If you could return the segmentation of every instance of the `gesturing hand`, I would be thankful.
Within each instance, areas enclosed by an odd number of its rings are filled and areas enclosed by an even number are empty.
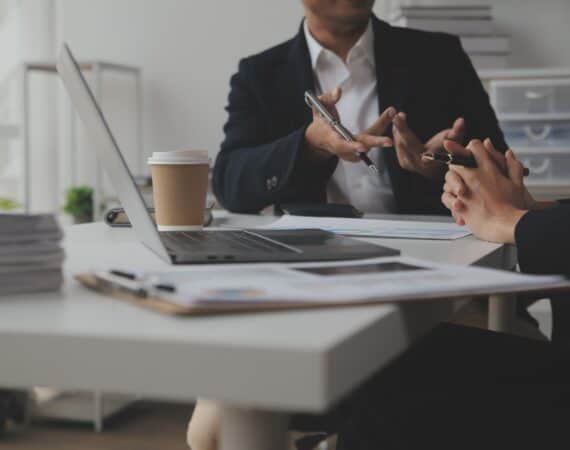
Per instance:
[[[383,112],[372,126],[363,133],[356,136],[356,142],[349,142],[345,140],[336,132],[313,110],[313,121],[306,130],[305,135],[305,140],[310,150],[317,154],[326,158],[335,155],[346,161],[355,162],[361,161],[357,153],[362,152],[366,153],[371,149],[377,147],[390,147],[393,145],[392,141],[389,137],[381,136],[389,126],[395,113],[394,108],[389,108]],[[340,100],[342,93],[341,88],[337,88],[332,92],[319,96],[319,99],[335,117],[339,118],[338,112],[335,105]]]
[[[428,178],[440,181],[445,173],[445,168],[440,164],[436,162],[427,162],[422,160],[421,155],[424,151],[434,152],[442,150],[445,139],[461,142],[464,138],[465,132],[465,122],[463,118],[458,118],[454,123],[451,128],[443,130],[430,138],[424,145],[408,125],[406,113],[400,112],[393,118],[393,130],[394,142],[397,156],[400,166],[404,169],[418,173]]]

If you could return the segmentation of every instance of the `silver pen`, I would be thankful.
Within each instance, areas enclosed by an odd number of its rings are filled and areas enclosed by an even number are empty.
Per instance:
[[[330,126],[336,132],[344,139],[349,142],[356,142],[356,140],[350,131],[340,123],[340,121],[334,117],[312,91],[306,91],[304,95],[305,102],[309,107],[317,112]],[[364,152],[358,152],[358,155],[362,161],[366,164],[370,171],[375,174],[379,173],[378,169],[369,157]]]

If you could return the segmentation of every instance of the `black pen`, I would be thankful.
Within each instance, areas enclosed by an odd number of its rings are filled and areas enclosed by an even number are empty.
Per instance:
[[[120,270],[110,270],[109,273],[113,275],[130,280],[135,281],[140,278],[134,273],[124,271]],[[152,286],[154,289],[166,292],[172,293],[176,292],[176,288],[174,285],[163,283],[153,284]],[[140,292],[145,291],[141,287]]]
[[[474,157],[468,157],[455,155],[446,151],[439,151],[434,153],[430,152],[426,152],[422,153],[422,159],[430,161],[435,161],[443,163],[449,165],[457,165],[466,167],[471,168],[477,168],[477,163]],[[523,174],[526,178],[530,173],[529,168],[524,168]]]
[[[304,95],[305,101],[308,106],[319,114],[329,125],[329,126],[348,142],[356,142],[356,140],[350,131],[340,123],[340,121],[332,115],[312,91],[306,91]],[[369,157],[363,152],[358,152],[359,157],[375,175],[379,173],[378,169]]]

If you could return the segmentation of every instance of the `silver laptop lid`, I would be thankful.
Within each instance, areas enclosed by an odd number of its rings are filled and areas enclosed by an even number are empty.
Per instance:
[[[139,240],[162,258],[170,262],[171,260],[160,238],[157,230],[147,210],[144,202],[118,146],[99,107],[68,46],[63,44],[57,64],[57,69],[66,87],[75,108],[95,145],[98,157],[106,171],[128,216],[134,230]]]

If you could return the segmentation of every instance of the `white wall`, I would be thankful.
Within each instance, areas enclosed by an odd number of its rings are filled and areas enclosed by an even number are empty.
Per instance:
[[[425,0],[401,0],[401,2],[424,5],[439,4],[492,4],[498,32],[512,34],[512,53],[510,62],[513,67],[544,67],[549,66],[562,67],[570,67],[570,0]],[[387,0],[392,9],[399,0]]]
[[[61,37],[69,42],[81,58],[98,58],[138,65],[144,67],[145,89],[145,136],[146,152],[190,146],[204,148],[215,154],[222,136],[221,129],[226,117],[223,108],[226,102],[229,78],[236,69],[239,58],[264,49],[295,35],[303,11],[298,0],[58,0],[62,15]],[[493,2],[500,30],[513,34],[513,64],[521,66],[570,65],[570,0],[497,0]],[[378,1],[375,8],[378,15],[385,16],[389,1]],[[474,0],[452,0],[469,3]],[[435,0],[422,0],[426,4]]]
[[[501,31],[511,34],[512,38],[512,49],[511,64],[516,67],[546,67],[550,66],[561,67],[570,67],[570,0],[497,0],[493,3],[498,26]]]

